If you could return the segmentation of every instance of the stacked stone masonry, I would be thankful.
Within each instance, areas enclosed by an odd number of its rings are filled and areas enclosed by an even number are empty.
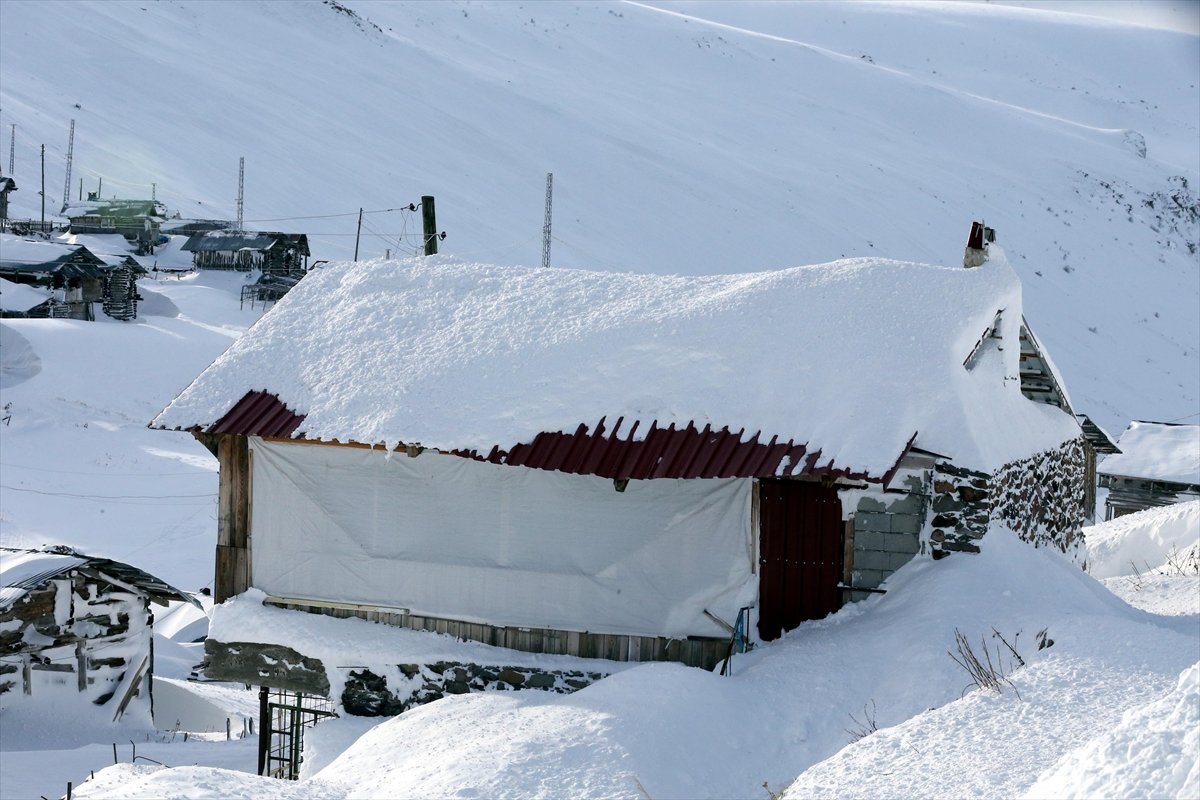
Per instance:
[[[1023,540],[1039,547],[1052,546],[1073,557],[1080,557],[1083,543],[1082,528],[1088,513],[1085,500],[1086,466],[1085,443],[1082,437],[1068,442],[1061,447],[1006,465],[993,476],[992,521],[1006,525]]]

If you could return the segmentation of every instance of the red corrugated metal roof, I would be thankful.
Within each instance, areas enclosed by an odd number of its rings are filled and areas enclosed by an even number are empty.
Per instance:
[[[745,429],[734,432],[725,427],[717,430],[708,425],[699,430],[692,421],[680,429],[673,424],[663,429],[653,422],[643,437],[635,438],[641,423],[634,420],[623,439],[620,432],[625,421],[623,417],[608,431],[603,417],[593,430],[583,423],[573,433],[549,432],[538,433],[530,443],[516,444],[506,451],[496,444],[486,456],[471,448],[449,451],[454,455],[492,463],[619,479],[766,477],[781,476],[824,476],[889,483],[916,438],[915,433],[886,474],[872,475],[838,466],[829,459],[823,460],[821,449],[809,452],[806,445],[774,436],[763,442],[761,431],[744,440]],[[204,432],[212,434],[230,434],[276,438],[300,438],[305,434],[294,435],[305,418],[294,413],[273,394],[257,391],[247,393],[231,410]]]
[[[231,434],[280,438],[290,438],[305,418],[292,412],[276,395],[260,391],[253,391],[248,393],[219,420],[205,431],[211,434]]]

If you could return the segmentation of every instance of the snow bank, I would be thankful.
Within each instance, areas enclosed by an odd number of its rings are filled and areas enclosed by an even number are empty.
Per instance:
[[[1025,796],[1031,798],[1122,798],[1149,797],[1189,800],[1200,796],[1200,665],[1200,661],[1181,674],[1175,687],[1157,700],[1126,711],[1117,725],[1066,756],[1042,775]]]
[[[440,258],[331,264],[310,274],[176,399],[152,424],[170,429],[212,425],[251,389],[273,393],[306,420],[300,429],[310,439],[419,444],[444,450],[508,448],[545,431],[572,431],[605,418],[684,426],[690,421],[806,443],[836,465],[882,477],[918,432],[918,445],[978,468],[994,468],[1077,436],[1075,421],[1055,408],[1029,402],[1019,393],[1017,331],[1021,318],[1020,284],[997,247],[990,262],[979,269],[945,268],[877,259],[859,259],[771,272],[695,277],[488,266]],[[1001,309],[1005,350],[991,350],[969,371],[963,363]]]
[[[1177,559],[1200,543],[1200,500],[1150,509],[1084,528],[1089,573],[1098,578],[1108,578],[1131,575],[1135,572],[1148,572],[1163,567],[1169,559]]]
[[[0,324],[0,389],[8,389],[32,378],[41,371],[41,361],[30,342],[11,326]]]

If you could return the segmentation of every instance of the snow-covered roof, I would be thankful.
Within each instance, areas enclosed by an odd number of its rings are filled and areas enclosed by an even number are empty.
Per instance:
[[[19,284],[0,277],[0,311],[25,312],[45,302],[51,298],[51,293],[46,290],[24,284]]]
[[[1098,471],[1105,475],[1132,477],[1186,484],[1200,484],[1200,425],[1185,425],[1140,421],[1133,421],[1121,436],[1117,443],[1121,452],[1105,458]]]
[[[94,566],[98,570],[144,590],[151,597],[183,600],[199,606],[194,598],[136,567],[108,559],[89,556],[62,548],[44,551],[0,548],[0,610],[5,608],[51,579],[84,565]]]
[[[103,261],[84,246],[64,243],[24,239],[16,236],[0,235],[0,267],[11,271],[44,272],[69,271],[76,267],[81,274],[100,274],[87,268],[93,266],[103,266]]]
[[[213,251],[268,250],[278,242],[283,241],[297,245],[305,255],[309,254],[306,234],[288,234],[277,232],[244,232],[225,230],[210,230],[191,235],[181,249],[195,252]]]
[[[304,421],[290,436],[480,452],[530,442],[541,432],[571,431],[606,418],[660,425],[726,427],[746,441],[756,432],[804,444],[824,462],[874,476],[887,474],[910,442],[980,468],[993,468],[1079,435],[1073,416],[1021,396],[1017,362],[1021,304],[1020,283],[997,247],[989,264],[970,270],[868,258],[768,272],[696,277],[490,266],[439,258],[331,264],[308,274],[273,310],[217,360],[150,424],[165,428],[210,428],[251,390],[272,394]],[[966,368],[963,362],[1002,308],[1002,349],[992,344]]]

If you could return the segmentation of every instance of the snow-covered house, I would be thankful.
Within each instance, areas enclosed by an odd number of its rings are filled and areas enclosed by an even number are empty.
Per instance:
[[[139,253],[153,253],[153,248],[159,242],[161,224],[165,221],[167,211],[164,205],[154,200],[120,199],[103,200],[96,197],[91,193],[88,200],[69,204],[62,212],[70,221],[70,232],[76,234],[106,234],[119,233],[129,240],[139,242]]]
[[[0,276],[13,283],[36,286],[51,290],[55,301],[49,315],[84,320],[94,320],[93,303],[102,301],[104,297],[105,279],[108,269],[105,261],[82,245],[24,239],[16,236],[0,235]]]
[[[194,381],[151,425],[193,431],[221,460],[216,600],[257,588],[271,604],[440,631],[519,649],[635,660],[667,659],[708,666],[726,653],[731,628],[746,607],[757,635],[766,640],[868,594],[909,559],[973,550],[991,522],[1006,524],[1030,542],[1075,552],[1084,515],[1083,436],[1073,413],[1022,392],[1022,346],[1038,347],[1022,318],[1020,283],[998,248],[989,261],[974,270],[865,259],[753,274],[688,277],[500,267],[431,260],[331,264],[315,271]]]
[[[199,605],[194,599],[157,578],[126,563],[84,555],[63,547],[41,551],[0,548],[0,698],[11,692],[4,705],[25,694],[35,701],[49,695],[76,695],[83,702],[111,708],[114,721],[130,710],[133,701],[152,712],[153,622],[151,603],[165,606],[168,601],[180,600]]]
[[[1100,485],[1108,489],[1106,504],[1106,520],[1149,508],[1200,499],[1200,425],[1190,425],[1143,421],[1133,421],[1119,438],[1117,445],[1119,452],[1106,458],[1099,466]]]
[[[210,230],[191,235],[180,249],[193,253],[193,265],[199,269],[221,269],[246,271],[257,269],[268,275],[299,275],[305,273],[310,252],[306,235],[275,232],[244,232],[225,230]]]

